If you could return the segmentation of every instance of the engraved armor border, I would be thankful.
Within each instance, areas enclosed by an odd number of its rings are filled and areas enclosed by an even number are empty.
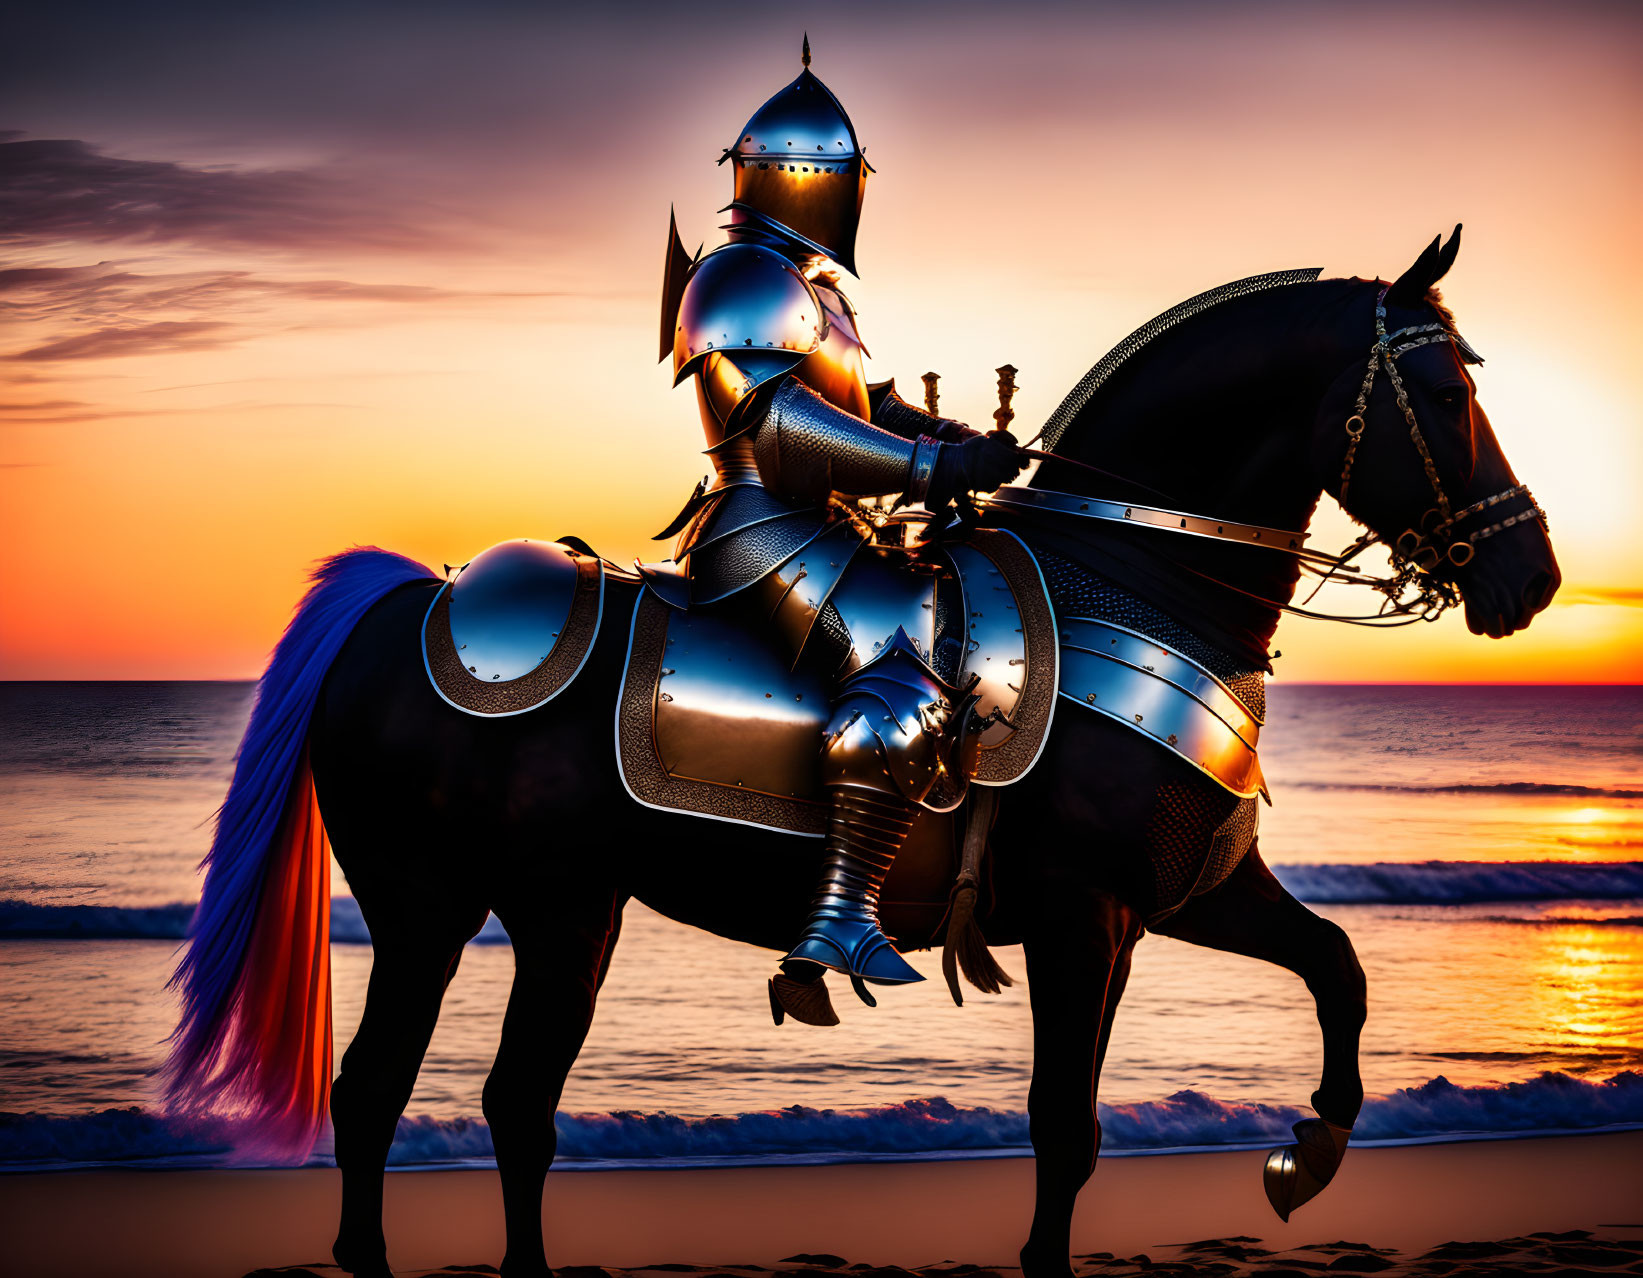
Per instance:
[[[576,554],[577,575],[569,616],[556,643],[543,662],[522,677],[504,682],[481,682],[468,673],[456,649],[450,627],[450,582],[443,583],[424,619],[421,636],[425,669],[437,694],[455,709],[480,717],[505,717],[525,713],[550,701],[574,680],[591,653],[602,619],[604,596],[604,566],[597,557]]]
[[[982,785],[1000,786],[1019,780],[1036,764],[1048,740],[1054,717],[1059,680],[1059,637],[1048,591],[1035,556],[1021,539],[1007,530],[981,529],[971,534],[966,543],[993,561],[1003,574],[1014,595],[1026,645],[1026,678],[1012,718],[1021,726],[1002,745],[980,750],[973,780]]]
[[[1120,341],[1085,374],[1047,420],[1041,434],[1045,450],[1054,452],[1071,421],[1125,361],[1162,333],[1226,300],[1288,285],[1314,282],[1322,272],[1322,267],[1294,269],[1253,276],[1214,288],[1187,300],[1155,317]]]
[[[644,591],[636,603],[615,720],[615,743],[619,773],[630,797],[646,807],[689,814],[806,837],[824,836],[828,809],[824,803],[804,801],[669,775],[663,766],[654,738],[655,703],[672,610]]]

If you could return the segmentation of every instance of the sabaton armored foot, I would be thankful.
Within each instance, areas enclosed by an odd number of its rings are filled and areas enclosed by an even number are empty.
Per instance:
[[[915,808],[896,797],[840,787],[834,795],[823,875],[802,935],[781,966],[788,975],[803,975],[807,966],[828,968],[880,984],[906,984],[925,979],[901,958],[881,929],[877,911],[884,878],[911,828]]]
[[[1309,1119],[1296,1123],[1293,1128],[1297,1142],[1271,1151],[1266,1160],[1263,1173],[1264,1186],[1270,1203],[1281,1219],[1287,1222],[1292,1212],[1316,1196],[1332,1180],[1342,1162],[1351,1130],[1320,1119]]]
[[[974,750],[973,734],[967,731],[970,701],[940,680],[902,628],[846,680],[836,697],[823,749],[823,775],[831,802],[822,876],[801,938],[782,963],[784,974],[801,980],[823,968],[846,973],[866,1002],[865,983],[896,985],[924,980],[898,953],[880,925],[878,908],[885,878],[911,830],[919,806],[941,782],[949,795],[960,795]]]

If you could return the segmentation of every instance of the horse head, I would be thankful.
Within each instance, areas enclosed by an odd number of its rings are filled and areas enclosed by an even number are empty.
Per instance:
[[[1467,366],[1483,362],[1462,338],[1435,288],[1459,253],[1460,226],[1445,244],[1440,235],[1394,283],[1376,287],[1374,332],[1363,328],[1368,358],[1347,368],[1326,393],[1313,428],[1313,459],[1325,487],[1351,515],[1389,544],[1399,558],[1459,591],[1470,631],[1499,638],[1525,627],[1552,599],[1562,580],[1541,511],[1517,479],[1494,434]]]

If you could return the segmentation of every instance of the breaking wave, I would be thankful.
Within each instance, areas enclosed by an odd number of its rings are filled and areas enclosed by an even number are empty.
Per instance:
[[[147,906],[51,905],[11,899],[0,899],[0,940],[31,939],[150,939],[184,941],[195,907],[187,903]],[[351,896],[337,896],[331,900],[331,935],[334,943],[369,944],[369,935],[357,903]],[[507,936],[493,915],[472,943],[507,944]]]
[[[1383,904],[1396,905],[1643,898],[1643,862],[1589,863],[1543,862],[1428,862],[1276,865],[1273,873],[1301,900],[1317,904]],[[185,940],[194,906],[184,903],[149,906],[51,905],[0,898],[0,939],[114,939]],[[370,942],[355,899],[343,896],[331,900],[332,941],[350,945]],[[507,944],[507,936],[493,915],[473,943]]]
[[[957,1106],[939,1097],[850,1110],[802,1107],[711,1117],[629,1112],[558,1115],[559,1159],[584,1168],[829,1163],[1010,1156],[1029,1150],[1027,1116],[1021,1112]],[[1367,1101],[1354,1133],[1355,1141],[1389,1144],[1643,1127],[1643,1073],[1628,1071],[1597,1081],[1549,1071],[1524,1082],[1460,1087],[1441,1077]],[[180,1166],[232,1163],[237,1134],[233,1122],[123,1109],[76,1115],[0,1114],[0,1167],[70,1167],[116,1163]],[[1197,1091],[1182,1091],[1162,1100],[1100,1107],[1104,1154],[1260,1146],[1286,1140],[1291,1125],[1311,1112],[1293,1107],[1218,1100]],[[493,1159],[488,1127],[479,1119],[401,1118],[389,1163],[401,1167],[488,1163]],[[322,1145],[313,1162],[330,1163]]]
[[[1582,899],[1609,900],[1643,897],[1643,862],[1587,863],[1549,862],[1426,862],[1410,863],[1385,862],[1365,864],[1305,864],[1273,866],[1274,875],[1300,900],[1317,904],[1464,904],[1488,902]]]
[[[1286,781],[1287,788],[1334,791],[1339,790],[1409,794],[1485,794],[1603,798],[1630,800],[1643,799],[1643,789],[1599,787],[1578,784],[1519,781],[1513,782],[1436,784],[1315,781]]]

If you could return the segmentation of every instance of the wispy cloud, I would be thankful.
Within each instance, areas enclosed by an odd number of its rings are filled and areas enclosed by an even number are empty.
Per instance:
[[[44,343],[5,358],[24,361],[52,361],[90,359],[216,349],[229,344],[231,328],[226,324],[210,321],[160,321],[127,327],[108,327]]]
[[[13,361],[40,362],[221,348],[270,329],[292,328],[291,307],[305,316],[297,326],[315,327],[315,315],[324,314],[324,328],[344,323],[376,324],[398,312],[411,313],[431,305],[487,305],[557,296],[550,292],[482,292],[393,283],[366,283],[330,278],[288,280],[239,269],[141,274],[116,261],[84,266],[37,266],[0,269],[0,316],[33,333],[33,345],[4,357]]]
[[[0,427],[31,425],[70,425],[106,421],[162,417],[167,418],[187,417],[232,419],[250,413],[296,410],[358,410],[362,405],[327,401],[272,401],[254,400],[189,407],[136,409],[81,401],[43,401],[39,403],[0,403]]]
[[[66,241],[159,243],[180,242],[215,247],[311,250],[317,248],[419,248],[446,241],[447,236],[408,217],[403,203],[378,192],[357,188],[329,174],[303,170],[255,170],[227,167],[194,167],[169,161],[133,159],[107,155],[78,139],[22,139],[15,132],[0,134],[0,245],[14,246]]]
[[[1577,586],[1562,588],[1555,602],[1562,605],[1589,604],[1643,608],[1643,588],[1595,586]]]

